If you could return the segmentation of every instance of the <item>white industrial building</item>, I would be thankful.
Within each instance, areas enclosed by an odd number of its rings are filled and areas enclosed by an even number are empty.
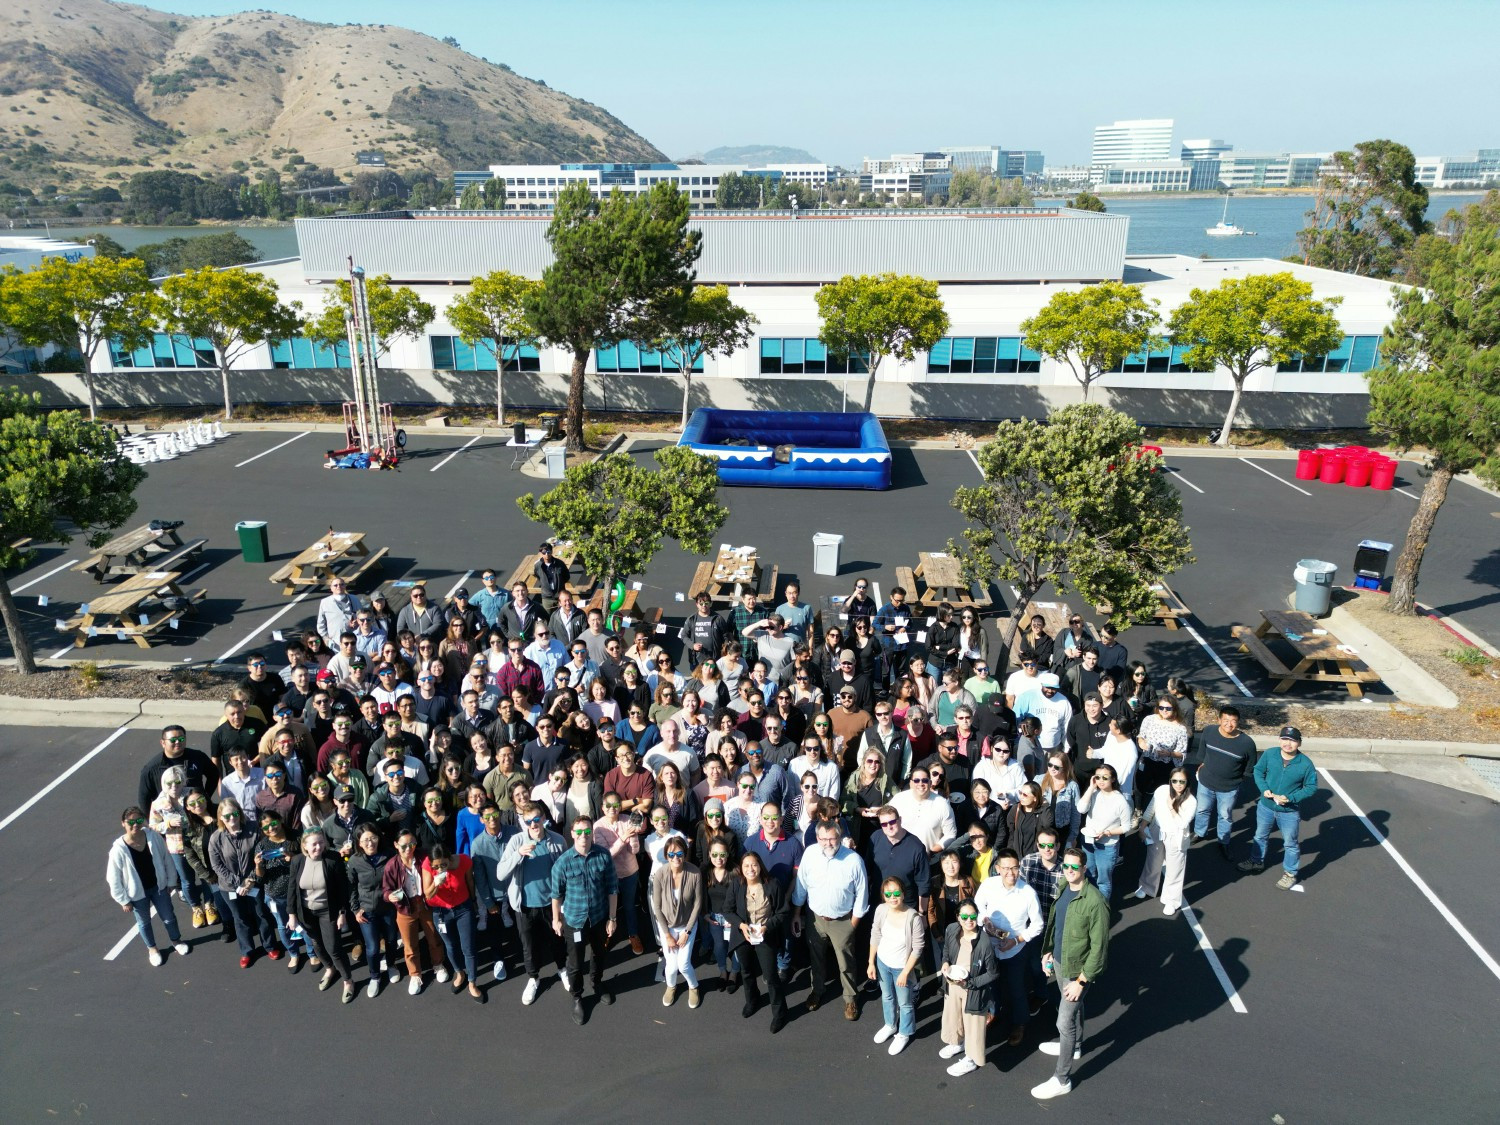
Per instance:
[[[1171,145],[1174,119],[1120,120],[1094,128],[1091,165],[1096,168],[1130,162],[1163,161],[1172,159]]]
[[[583,181],[597,198],[617,190],[627,195],[644,193],[660,182],[674,183],[688,197],[695,209],[713,208],[720,179],[730,173],[763,179],[772,191],[784,179],[819,189],[827,184],[831,168],[825,164],[718,165],[661,163],[583,163],[550,165],[492,165],[483,172],[455,172],[455,199],[471,183],[482,184],[492,178],[506,183],[505,211],[533,211],[553,208],[561,192],[571,183]]]

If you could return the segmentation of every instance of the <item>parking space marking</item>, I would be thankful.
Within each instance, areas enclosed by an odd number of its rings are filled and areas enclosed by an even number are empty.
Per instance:
[[[1496,978],[1500,980],[1500,964],[1477,941],[1472,934],[1432,890],[1416,871],[1369,819],[1328,770],[1319,768],[1317,772],[1353,812],[1376,841],[1391,857],[1440,915],[1469,947]]]
[[[306,436],[313,431],[306,431],[295,436],[259,454],[257,454],[241,462],[237,463],[234,467],[239,468],[280,449]]]
[[[17,594],[39,583],[65,569],[77,561],[71,557],[53,569],[33,580],[12,588],[11,593]]]
[[[137,930],[133,924],[126,933],[102,958],[106,961],[113,961],[122,953],[137,935]],[[149,909],[151,916],[159,921],[161,917],[153,904]]]
[[[1199,493],[1204,495],[1204,490],[1183,476],[1179,470],[1171,466],[1167,466],[1166,469],[1182,482]]]
[[[1233,1010],[1241,1014],[1248,1014],[1248,1010],[1231,981],[1191,906],[1184,900],[1179,912],[1184,917],[1193,933],[1199,948],[1203,953],[1226,995]]]
[[[1180,621],[1181,625],[1206,652],[1246,698],[1254,698],[1253,694],[1233,672],[1225,662],[1188,621]]]
[[[1420,501],[1421,497],[1404,490],[1406,489],[1397,488],[1393,490],[1414,500]]]
[[[477,442],[482,435],[476,435],[457,450],[451,453],[431,469],[430,472],[436,472],[459,454]]]
[[[472,569],[465,572],[455,583],[445,596],[445,600],[451,600],[457,589],[464,585],[472,574]]]
[[[56,660],[60,659],[71,652],[77,645],[70,643],[58,652],[52,655],[49,659]]]
[[[278,611],[212,663],[219,664],[226,661],[255,640],[258,635],[267,630],[278,620],[293,609],[299,603],[309,596],[312,590],[306,590],[296,596],[289,604]]]
[[[1236,459],[1263,473],[1282,484],[1299,492],[1306,496],[1312,497],[1311,493],[1285,480],[1269,470],[1245,458],[1238,458]]]
[[[979,470],[981,477],[983,477],[983,469],[972,449],[965,451],[974,464],[977,470]]]
[[[129,725],[122,725],[30,799],[0,822],[0,830],[6,828],[95,757],[102,752],[127,731]]]

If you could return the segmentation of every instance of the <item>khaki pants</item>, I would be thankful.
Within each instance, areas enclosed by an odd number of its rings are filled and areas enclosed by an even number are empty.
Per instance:
[[[825,919],[815,915],[813,932],[808,935],[812,984],[811,997],[816,998],[821,996],[826,980],[828,953],[832,953],[837,965],[843,999],[847,1003],[854,1003],[859,985],[854,974],[855,960],[853,954],[854,922],[850,919]]]
[[[444,950],[436,930],[430,909],[425,902],[413,906],[411,915],[397,911],[396,917],[397,925],[403,946],[404,956],[408,972],[413,977],[420,977],[422,973],[419,945],[425,935],[431,967],[435,970],[444,965]]]
[[[982,1067],[985,1063],[986,1041],[986,1013],[965,1013],[968,991],[960,983],[945,982],[946,992],[943,1005],[940,1037],[945,1044],[953,1045],[963,1043],[967,1057]]]

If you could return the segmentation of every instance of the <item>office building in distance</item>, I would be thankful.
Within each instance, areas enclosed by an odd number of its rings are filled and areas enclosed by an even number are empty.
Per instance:
[[[1095,127],[1090,165],[1096,168],[1125,163],[1160,162],[1172,160],[1171,145],[1174,119],[1123,120]]]
[[[642,193],[661,182],[672,182],[688,196],[694,209],[713,209],[720,179],[731,172],[764,180],[768,191],[774,191],[784,179],[816,188],[826,187],[831,173],[828,165],[807,163],[740,166],[661,163],[584,163],[549,165],[493,165],[482,171],[460,171],[454,173],[455,198],[460,197],[466,186],[498,179],[506,183],[505,211],[532,211],[552,208],[562,190],[573,182],[586,182],[595,196],[602,197],[617,189],[627,195]]]

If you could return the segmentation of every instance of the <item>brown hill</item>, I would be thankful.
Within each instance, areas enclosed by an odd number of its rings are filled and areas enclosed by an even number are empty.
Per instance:
[[[666,159],[661,152],[606,111],[425,35],[390,25],[325,25],[267,12],[248,12],[225,17],[189,18],[107,0],[18,0],[0,24],[0,178],[35,188],[46,183],[81,185],[123,180],[139,170],[169,168],[208,174],[281,166],[289,152],[341,173],[354,169],[356,152],[379,149],[394,168],[477,169],[492,163]]]

